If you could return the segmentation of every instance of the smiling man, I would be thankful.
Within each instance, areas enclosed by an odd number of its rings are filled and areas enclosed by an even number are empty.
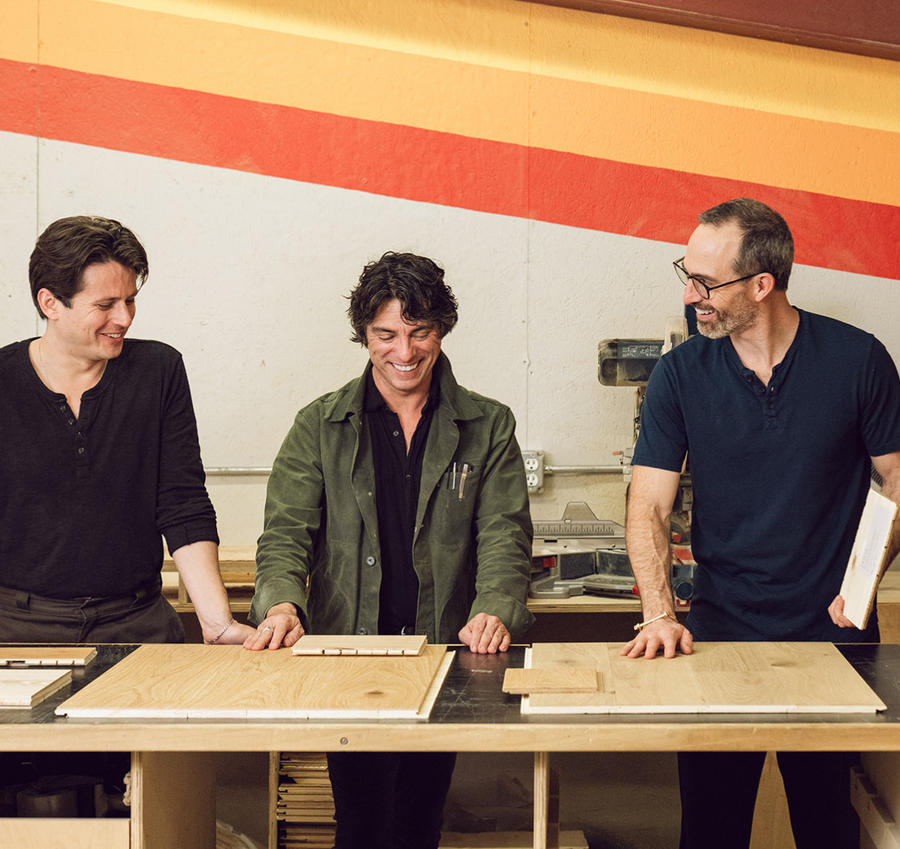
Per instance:
[[[233,622],[218,568],[216,520],[205,488],[195,420],[185,371],[179,353],[163,343],[126,338],[134,318],[137,292],[149,273],[146,252],[133,233],[114,220],[80,216],[57,220],[38,238],[29,266],[32,297],[46,328],[42,336],[0,348],[0,642],[106,643],[111,642],[182,642],[185,634],[177,614],[160,594],[164,536],[197,611],[204,637],[210,643],[242,642],[253,629]]]
[[[874,336],[844,323],[792,307],[786,293],[793,260],[793,238],[782,216],[758,201],[737,198],[705,211],[675,269],[684,287],[684,304],[695,311],[699,333],[661,358],[649,380],[633,462],[626,533],[629,556],[639,585],[645,624],[622,653],[645,659],[692,652],[693,641],[878,641],[877,615],[863,633],[843,617],[839,590],[870,483],[871,465],[883,476],[883,494],[900,501],[900,383],[892,358]],[[749,844],[755,798],[765,753],[683,753],[678,756],[682,801],[682,849],[745,849]],[[849,802],[847,754],[780,752],[779,756],[797,849],[845,849],[858,844],[859,823]],[[676,621],[670,580],[669,519],[686,453],[689,457],[694,497],[691,528],[692,553],[698,565],[687,628]]]
[[[268,488],[264,530],[258,544],[256,590],[250,614],[259,631],[244,644],[249,650],[293,645],[302,634],[424,634],[430,643],[462,642],[476,653],[503,651],[528,628],[533,618],[526,608],[532,533],[524,469],[509,408],[458,386],[441,344],[457,322],[457,302],[434,261],[414,254],[388,253],[365,268],[350,298],[351,340],[367,347],[370,362],[362,376],[300,410],[276,458]],[[438,847],[443,807],[455,761],[454,753],[337,753],[328,757],[335,804],[337,848]]]

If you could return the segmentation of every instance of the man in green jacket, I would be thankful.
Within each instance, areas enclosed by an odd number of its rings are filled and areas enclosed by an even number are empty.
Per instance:
[[[412,254],[388,253],[365,268],[349,300],[353,339],[366,347],[371,360],[362,376],[299,411],[276,459],[268,487],[264,530],[258,544],[256,590],[250,615],[258,630],[243,644],[250,650],[292,645],[307,631],[318,634],[425,634],[430,643],[462,642],[475,652],[505,651],[534,621],[525,604],[530,567],[532,531],[523,465],[509,408],[458,386],[440,343],[457,322],[457,302],[434,261]],[[336,849],[409,846],[421,849],[438,846],[443,807],[455,760],[455,753],[342,753],[328,756],[337,821]]]

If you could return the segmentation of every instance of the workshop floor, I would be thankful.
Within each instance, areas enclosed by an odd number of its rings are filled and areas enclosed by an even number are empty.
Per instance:
[[[654,753],[597,754],[564,753],[551,755],[551,766],[558,769],[560,778],[560,822],[562,830],[583,830],[590,849],[677,849],[679,836],[680,814],[675,755]],[[495,830],[500,831],[530,830],[532,826],[532,756],[517,754],[502,755],[460,754],[445,814],[445,829],[449,831]]]

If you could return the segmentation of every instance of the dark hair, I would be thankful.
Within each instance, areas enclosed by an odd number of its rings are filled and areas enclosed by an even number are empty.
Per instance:
[[[748,198],[738,198],[720,204],[700,214],[697,219],[703,224],[717,227],[733,222],[742,230],[743,234],[740,250],[734,264],[734,271],[739,277],[764,272],[770,273],[775,278],[775,289],[782,291],[787,289],[793,261],[794,245],[790,230],[782,215],[761,202]]]
[[[45,288],[66,307],[70,307],[72,298],[83,288],[83,273],[88,266],[114,261],[134,272],[138,280],[139,288],[146,281],[149,271],[146,251],[134,233],[116,221],[96,216],[74,216],[60,219],[48,226],[38,239],[30,258],[29,275],[33,300],[42,318],[46,318],[38,303],[38,292]]]
[[[350,294],[348,313],[353,331],[351,341],[367,346],[367,328],[385,304],[396,298],[402,305],[402,318],[408,322],[424,322],[434,325],[441,339],[452,330],[458,319],[457,302],[450,288],[443,281],[445,272],[431,259],[410,253],[387,252],[378,260],[367,264],[359,278],[359,283]]]

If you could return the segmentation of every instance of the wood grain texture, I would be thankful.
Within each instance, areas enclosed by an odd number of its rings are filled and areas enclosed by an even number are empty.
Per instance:
[[[296,655],[373,656],[420,656],[425,648],[427,640],[426,636],[408,635],[305,635],[293,646],[292,653]]]
[[[0,847],[39,847],[43,849],[129,849],[130,833],[130,819],[12,818],[1,818],[0,823]]]
[[[96,657],[97,651],[95,647],[61,646],[2,646],[0,650],[0,667],[14,666],[19,667],[60,666],[86,666]]]
[[[57,714],[77,718],[113,717],[122,718],[218,718],[367,719],[428,717],[420,711],[427,702],[436,675],[444,676],[454,655],[443,646],[428,646],[420,657],[294,657],[289,650],[249,652],[238,646],[211,647],[198,645],[143,645],[56,709]]]
[[[0,669],[0,708],[30,708],[68,684],[72,678],[72,670],[21,668]]]
[[[572,667],[570,668],[531,668],[527,669],[511,668],[505,671],[502,690],[512,694],[547,693],[591,693],[600,690],[599,672],[593,667]]]
[[[669,659],[631,659],[620,656],[621,644],[537,644],[530,650],[528,663],[535,668],[553,668],[565,664],[586,665],[586,657],[592,657],[601,671],[601,688],[597,694],[564,694],[523,696],[522,713],[615,713],[619,714],[694,713],[872,713],[886,707],[831,643],[706,643],[694,644],[694,653]]]

